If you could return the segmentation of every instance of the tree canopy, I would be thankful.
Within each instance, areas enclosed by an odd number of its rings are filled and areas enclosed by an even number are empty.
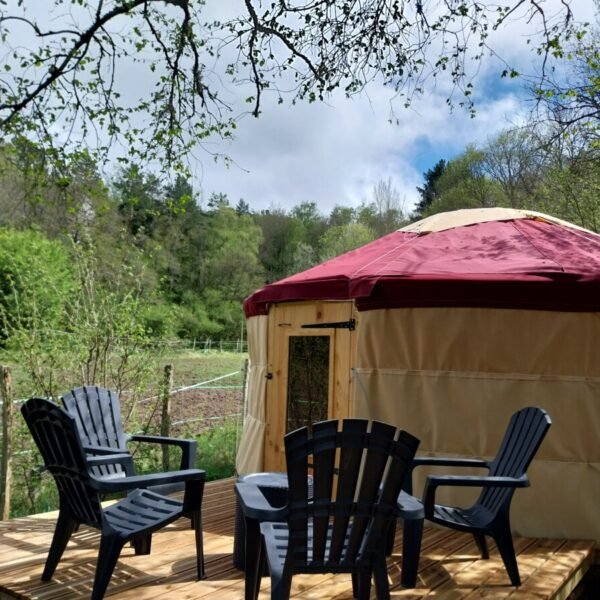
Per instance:
[[[50,0],[41,4],[36,0],[21,0],[16,3],[0,2],[0,37],[5,47],[0,72],[0,127],[3,135],[27,134],[58,153],[70,144],[93,143],[100,152],[116,145],[121,158],[157,159],[181,167],[191,148],[212,136],[232,136],[243,99],[255,117],[262,112],[264,94],[271,90],[281,99],[319,101],[340,88],[346,95],[357,94],[374,81],[387,86],[399,106],[407,105],[437,77],[449,76],[451,86],[447,101],[473,108],[473,88],[477,61],[494,49],[490,47],[490,34],[518,19],[528,23],[531,42],[540,55],[543,71],[546,56],[558,52],[574,33],[573,16],[569,0],[562,0],[552,12],[539,0],[509,0],[503,4],[457,0],[426,2],[406,0],[274,0],[268,4],[257,0],[244,0],[234,13],[229,2],[219,6],[199,0]],[[131,89],[132,74],[141,70],[140,89]],[[517,75],[509,65],[503,75]],[[240,94],[225,94],[240,85]]]

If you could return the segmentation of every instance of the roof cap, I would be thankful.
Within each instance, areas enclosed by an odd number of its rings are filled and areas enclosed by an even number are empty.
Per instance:
[[[571,223],[536,211],[497,207],[487,208],[462,209],[441,213],[437,213],[400,229],[398,231],[422,234],[436,232],[485,222],[498,221],[509,221],[519,219],[533,219],[591,233],[595,233]]]

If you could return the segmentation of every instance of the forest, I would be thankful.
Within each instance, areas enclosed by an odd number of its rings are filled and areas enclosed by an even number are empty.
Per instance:
[[[408,212],[400,192],[388,181],[374,182],[371,197],[354,207],[341,201],[326,215],[309,199],[294,207],[254,211],[246,201],[214,193],[204,204],[190,181],[180,174],[171,181],[134,163],[123,167],[108,181],[100,177],[98,166],[86,151],[71,154],[63,163],[49,162],[41,149],[23,137],[3,146],[0,158],[0,304],[4,319],[0,334],[3,341],[27,323],[36,322],[38,329],[70,331],[71,311],[93,300],[81,297],[86,289],[95,302],[114,302],[134,306],[137,325],[152,338],[236,339],[243,335],[242,300],[260,286],[300,271],[366,243],[415,220],[436,212],[465,208],[500,206],[539,210],[595,231],[600,230],[600,164],[594,136],[557,137],[553,128],[540,129],[532,124],[504,131],[481,146],[470,146],[452,159],[442,158],[424,174],[418,204]]]
[[[243,299],[258,288],[364,244],[417,219],[437,212],[462,208],[501,206],[543,211],[595,231],[600,231],[600,36],[594,25],[576,23],[568,1],[552,19],[538,2],[516,2],[498,12],[486,5],[447,3],[445,14],[403,3],[384,15],[373,0],[351,6],[341,2],[324,2],[322,11],[302,2],[295,8],[277,2],[262,14],[248,1],[241,14],[219,22],[203,3],[173,2],[167,11],[162,2],[147,0],[99,2],[72,0],[66,13],[61,2],[52,3],[55,18],[65,20],[65,30],[46,27],[33,6],[0,7],[0,35],[13,54],[5,56],[0,80],[0,351],[7,361],[26,367],[31,383],[29,391],[51,395],[71,381],[109,383],[120,389],[137,387],[129,379],[146,364],[142,351],[165,340],[239,339],[244,337]],[[424,80],[445,74],[461,99],[459,105],[477,117],[469,64],[480,61],[488,49],[490,28],[503,28],[515,17],[539,25],[530,41],[540,58],[541,76],[531,80],[509,67],[500,76],[522,79],[522,100],[531,106],[529,118],[454,156],[431,156],[414,207],[405,206],[405,191],[395,189],[391,180],[373,181],[371,195],[357,204],[340,196],[326,215],[310,197],[294,206],[254,210],[249,200],[215,193],[206,198],[185,169],[185,155],[210,136],[230,136],[235,126],[208,75],[207,57],[214,57],[213,73],[250,83],[253,93],[246,100],[254,116],[261,116],[261,95],[272,89],[283,95],[290,69],[296,74],[292,101],[316,102],[343,85],[348,96],[359,93],[383,73],[395,85],[386,84],[407,107],[425,93]],[[148,101],[127,103],[116,69],[131,59],[158,81]],[[458,29],[471,32],[471,51],[459,43],[441,46],[437,62],[430,62],[430,42]],[[140,130],[131,119],[136,111],[146,114],[154,126]],[[130,154],[108,162],[109,150],[119,142]],[[223,65],[230,43],[239,49],[237,62]],[[269,49],[275,38],[290,52],[289,59]],[[106,27],[111,22],[127,23],[128,36]],[[30,34],[30,44],[20,44],[21,26]],[[290,11],[303,18],[291,28]],[[329,35],[344,30],[348,37]]]

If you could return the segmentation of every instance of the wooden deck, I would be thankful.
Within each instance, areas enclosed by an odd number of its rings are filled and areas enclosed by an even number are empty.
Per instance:
[[[420,600],[427,597],[442,600],[508,599],[515,600],[566,599],[594,561],[593,542],[519,538],[515,541],[523,584],[519,589],[511,587],[495,548],[491,549],[492,558],[486,561],[478,559],[476,547],[470,536],[432,528],[425,529],[417,589],[406,590],[399,587],[401,531],[399,527],[394,554],[388,561],[393,598]],[[222,600],[243,598],[243,574],[232,566],[234,515],[233,479],[207,484],[204,503],[204,525],[207,580],[195,581],[194,536],[188,521],[183,519],[154,535],[152,555],[136,557],[129,547],[124,548],[106,596],[123,600],[137,600],[175,598],[179,600]],[[56,513],[49,513],[0,523],[0,599],[14,598],[51,600],[90,597],[99,537],[97,532],[83,527],[74,535],[51,582],[43,583],[40,578],[53,530]],[[352,598],[349,576],[295,576],[291,597],[305,600],[326,598],[339,600]],[[268,598],[269,582],[267,577],[262,583],[261,598]]]

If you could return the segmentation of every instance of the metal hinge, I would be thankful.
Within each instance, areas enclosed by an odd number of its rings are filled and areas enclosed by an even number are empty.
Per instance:
[[[355,331],[356,322],[355,318],[350,320],[346,321],[323,323],[305,324],[300,327],[305,328],[328,329],[332,328],[335,329],[347,329],[351,331]]]

